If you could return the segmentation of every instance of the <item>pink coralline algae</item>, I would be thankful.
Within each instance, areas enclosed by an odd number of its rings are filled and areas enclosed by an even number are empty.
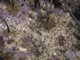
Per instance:
[[[7,49],[6,48],[6,52],[7,52],[11,54],[13,54],[13,48],[12,47]]]
[[[31,41],[31,37],[27,36],[23,38],[23,43],[27,43]]]
[[[55,8],[54,11],[54,13],[56,13],[61,16],[65,16],[67,14],[60,8]]]
[[[2,35],[2,31],[0,31],[0,37]]]
[[[1,7],[0,10],[0,16],[2,16],[4,11]]]
[[[7,52],[11,54],[15,53],[14,52],[14,49],[18,46],[12,46],[11,48],[7,48],[6,51]]]
[[[21,7],[18,13],[17,16],[18,17],[22,16],[22,18],[24,21],[26,16],[27,17],[29,12],[28,1],[27,0],[25,1],[17,1],[17,4],[18,2]],[[23,6],[21,6],[21,5],[22,5]]]
[[[36,14],[32,17],[34,17],[34,20],[38,20],[38,16]]]
[[[22,51],[14,53],[16,54],[16,58],[19,58],[19,60],[25,60],[27,55],[24,51]]]
[[[8,41],[10,39],[6,36],[3,36],[3,41]]]
[[[21,17],[25,16],[24,17],[26,16],[27,18],[29,11],[29,7],[26,5],[25,5],[21,7],[18,13],[18,16],[23,16]]]
[[[30,51],[29,51],[28,50],[27,56],[30,56],[31,58],[32,54]]]
[[[2,18],[4,14],[3,13],[4,11],[1,7],[0,10],[0,15]],[[0,19],[0,24],[2,21],[2,19]]]
[[[29,12],[28,1],[26,0],[22,2],[17,0],[15,1],[17,2],[15,3],[20,4],[16,6],[20,6],[19,11],[15,14],[17,15],[9,14],[9,11],[8,13],[6,9],[4,13],[4,11],[1,7],[0,10],[0,16],[4,17],[6,21],[7,16],[8,17],[12,20],[14,20],[16,24],[19,24],[20,22],[20,20],[22,20],[26,21],[27,20],[26,17],[28,17]],[[23,5],[23,6],[20,5],[24,4]],[[0,22],[2,21],[1,19]]]
[[[25,5],[23,4],[28,5],[28,0],[23,1],[25,0],[16,0],[17,5],[22,6],[22,4]]]

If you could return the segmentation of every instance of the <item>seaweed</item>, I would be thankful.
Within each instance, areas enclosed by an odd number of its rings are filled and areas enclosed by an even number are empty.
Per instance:
[[[74,0],[72,0],[73,3],[69,2],[68,0],[65,1],[63,0],[64,5],[70,14],[73,17],[77,24],[78,24],[78,26],[80,26],[79,19],[80,19],[79,15],[80,16],[80,8],[79,8],[80,6],[78,4],[76,4],[76,2]],[[70,5],[70,7],[71,9],[68,8],[69,6],[68,5]],[[67,4],[69,4],[67,5]]]
[[[80,27],[78,28],[77,29],[77,25],[75,25],[75,33],[73,33],[79,45],[80,45],[80,30],[79,32]]]

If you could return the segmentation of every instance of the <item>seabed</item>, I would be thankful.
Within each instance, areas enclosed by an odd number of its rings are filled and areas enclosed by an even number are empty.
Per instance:
[[[1,46],[0,49],[0,57],[4,60],[80,60],[80,50],[75,46],[79,46],[78,45],[77,41],[74,35],[72,34],[75,33],[75,29],[74,27],[76,23],[72,17],[70,16],[69,12],[65,12],[64,11],[65,15],[61,16],[56,13],[54,13],[54,5],[52,7],[52,11],[49,15],[49,17],[51,21],[51,23],[48,23],[48,26],[46,23],[44,20],[45,16],[45,10],[41,9],[41,11],[44,17],[42,18],[37,17],[37,18],[36,19],[31,15],[35,15],[37,16],[37,11],[36,13],[34,9],[34,12],[28,5],[29,11],[27,14],[27,16],[24,15],[25,11],[23,14],[23,15],[18,18],[20,20],[16,20],[16,18],[11,19],[12,14],[13,14],[14,14],[14,18],[16,16],[16,12],[18,13],[17,11],[13,12],[11,11],[10,13],[9,10],[10,7],[8,6],[7,8],[7,5],[1,2],[0,5],[0,9],[1,7],[4,11],[3,14],[5,14],[7,12],[9,13],[7,17],[6,15],[3,16],[5,19],[9,27],[10,32],[7,32],[7,28],[4,22],[2,21],[0,24],[0,37],[2,37],[2,39],[4,42],[4,46]],[[15,10],[19,10],[20,6],[19,7],[15,7],[18,8]],[[24,16],[25,16],[25,20],[21,18]],[[42,6],[45,7],[45,4]],[[11,14],[10,14],[11,12],[13,13]],[[47,25],[47,28],[44,27],[46,27]],[[60,16],[60,20],[59,18]],[[1,41],[1,38],[0,39]]]

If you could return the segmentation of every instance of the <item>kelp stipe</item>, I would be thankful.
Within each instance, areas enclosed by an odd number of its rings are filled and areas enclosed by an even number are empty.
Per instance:
[[[79,19],[80,13],[80,11],[79,13],[80,9],[79,7],[74,0],[71,1],[74,3],[72,3],[67,0],[65,1],[63,0],[64,5],[70,14],[74,19],[78,25],[79,27],[80,25],[79,21],[80,17]],[[71,7],[71,11],[68,7],[69,4]],[[68,5],[67,6],[67,4],[68,4]]]

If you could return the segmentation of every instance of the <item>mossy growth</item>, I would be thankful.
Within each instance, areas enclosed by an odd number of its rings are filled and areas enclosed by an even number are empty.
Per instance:
[[[0,54],[0,60],[13,60],[13,56],[9,53],[8,53],[1,51]]]
[[[63,46],[65,41],[66,41],[64,37],[65,36],[59,35],[58,37],[59,45],[62,46]]]
[[[13,2],[14,6],[10,5],[12,4],[6,3],[5,2],[6,6],[6,10],[8,11],[8,13],[15,16],[18,12],[19,10],[19,6],[17,5],[16,4],[15,0],[13,0]]]
[[[49,30],[53,29],[51,28],[56,26],[56,19],[53,17],[49,16],[49,18],[47,22],[46,20],[46,16],[45,16],[41,18],[39,18],[39,19],[36,23],[36,24],[40,23],[40,27],[41,27],[49,31]]]

